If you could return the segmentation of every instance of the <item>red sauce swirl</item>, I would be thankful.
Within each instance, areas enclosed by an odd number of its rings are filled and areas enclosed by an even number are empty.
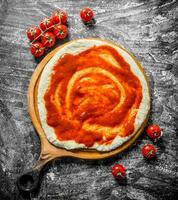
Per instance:
[[[114,48],[106,45],[94,46],[76,55],[68,54],[63,54],[54,66],[49,86],[45,93],[44,97],[47,114],[47,124],[53,128],[59,141],[69,140],[73,140],[79,143],[85,144],[87,147],[91,147],[96,141],[99,144],[109,144],[118,135],[122,137],[130,135],[134,130],[134,125],[135,119],[142,97],[142,88],[138,77],[133,74],[128,63],[124,59]]]

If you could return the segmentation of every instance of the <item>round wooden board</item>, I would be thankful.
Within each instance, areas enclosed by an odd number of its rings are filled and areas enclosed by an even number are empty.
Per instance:
[[[33,74],[29,85],[28,94],[28,105],[29,113],[31,117],[33,123],[40,138],[41,142],[41,154],[39,160],[41,164],[44,164],[50,160],[60,157],[72,157],[84,159],[102,159],[110,157],[121,152],[129,147],[139,136],[143,130],[147,123],[149,115],[149,112],[140,129],[138,131],[132,138],[119,147],[111,151],[107,152],[102,152],[91,150],[68,150],[54,146],[48,141],[42,128],[40,122],[37,104],[37,95],[39,80],[42,72],[45,66],[57,51],[63,47],[65,45],[69,43],[65,44],[60,46],[55,49],[46,56],[39,64],[35,70]],[[114,45],[118,46],[128,53],[135,61],[142,72],[147,82],[149,89],[149,83],[146,76],[144,71],[139,62],[127,51],[120,46],[115,44]],[[103,40],[101,41],[104,41],[113,44],[113,43]],[[97,40],[101,40],[102,39],[95,39]],[[91,38],[86,38],[89,39]]]

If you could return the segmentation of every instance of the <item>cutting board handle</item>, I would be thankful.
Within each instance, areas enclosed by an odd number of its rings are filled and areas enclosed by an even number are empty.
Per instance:
[[[21,192],[30,193],[35,191],[40,185],[40,180],[42,168],[51,160],[53,159],[53,157],[49,155],[43,155],[45,154],[41,155],[39,159],[36,163],[32,169],[28,170],[19,176],[17,180],[17,185],[19,189]]]
[[[24,192],[28,192],[29,193],[34,191],[38,188],[39,184],[40,180],[39,182],[40,177],[41,169],[31,169],[33,170],[29,170],[24,173],[18,177],[17,182],[18,187],[20,191]]]

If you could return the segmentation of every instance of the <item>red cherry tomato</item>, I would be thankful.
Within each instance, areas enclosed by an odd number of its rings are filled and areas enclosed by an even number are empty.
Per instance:
[[[147,130],[146,131],[147,135],[155,141],[161,137],[161,130],[159,126],[155,124],[148,126]]]
[[[141,150],[142,154],[145,158],[150,159],[154,157],[155,157],[156,153],[156,150],[154,146],[150,144],[147,144],[143,146]]]
[[[41,33],[41,29],[38,27],[32,27],[28,28],[26,32],[27,36],[29,39],[31,41],[37,38]]]
[[[56,41],[55,36],[53,33],[49,32],[45,32],[41,37],[41,41],[43,46],[47,47],[51,47],[54,46]]]
[[[44,18],[40,23],[40,28],[44,31],[47,29],[52,30],[54,23],[53,19],[52,19],[48,17]],[[51,26],[52,28],[50,29]]]
[[[68,34],[68,30],[66,26],[64,25],[57,25],[56,27],[55,25],[53,32],[56,37],[56,38],[61,39],[67,38],[66,37]]]
[[[80,15],[81,19],[85,22],[89,22],[93,19],[94,15],[92,10],[89,8],[84,8],[80,11]]]
[[[112,175],[117,179],[121,179],[125,178],[126,174],[126,171],[124,166],[119,164],[115,164],[112,168]]]
[[[44,50],[45,50],[42,44],[38,42],[36,42],[32,44],[31,43],[30,50],[33,56],[34,55],[35,57],[39,57],[43,55],[44,54]]]
[[[62,24],[66,24],[67,20],[68,16],[67,18],[67,13],[59,9],[52,14],[52,18],[55,24],[59,24],[57,23]]]

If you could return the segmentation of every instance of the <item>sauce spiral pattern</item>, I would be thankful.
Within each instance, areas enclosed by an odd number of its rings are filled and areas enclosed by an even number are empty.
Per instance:
[[[44,98],[45,105],[47,116],[47,124],[53,128],[59,141],[73,140],[78,143],[85,144],[86,147],[92,147],[94,143],[103,144],[110,144],[117,135],[121,137],[129,136],[134,130],[134,124],[138,109],[142,99],[142,87],[139,78],[132,72],[128,63],[124,59],[113,47],[106,45],[99,46],[94,46],[76,55],[70,54],[63,54],[55,64],[48,88],[45,93]]]

